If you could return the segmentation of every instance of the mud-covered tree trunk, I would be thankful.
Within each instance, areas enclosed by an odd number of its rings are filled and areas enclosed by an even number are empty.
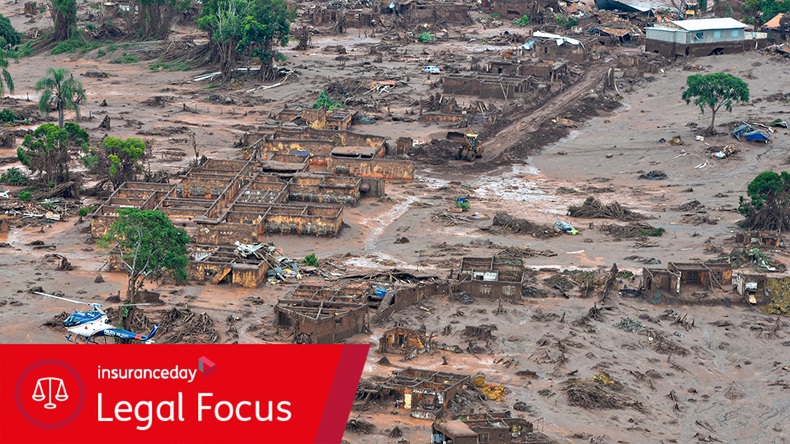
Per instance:
[[[262,42],[261,47],[261,55],[260,78],[263,82],[276,80],[277,76],[277,72],[273,69],[273,64],[276,57],[277,53],[273,48],[273,44],[271,40]]]
[[[72,36],[76,23],[76,0],[52,0],[52,6],[50,9],[51,16],[54,23],[54,28],[52,36],[52,40],[57,42],[62,41],[69,40]]]
[[[170,28],[175,19],[177,10],[172,1],[168,0],[151,0],[144,2],[139,0],[136,4],[138,8],[137,20],[135,26],[139,37],[145,39],[163,39],[167,38],[170,32]]]

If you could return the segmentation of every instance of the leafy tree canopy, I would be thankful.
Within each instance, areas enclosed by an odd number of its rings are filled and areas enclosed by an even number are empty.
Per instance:
[[[290,26],[296,17],[296,10],[288,5],[284,0],[207,0],[203,5],[198,23],[199,27],[208,32],[210,38],[215,45],[213,49],[220,61],[220,68],[225,79],[232,77],[237,60],[241,54],[259,58],[261,62],[261,76],[266,79],[272,76],[272,64],[280,55],[275,46],[287,46],[290,33]]]
[[[118,217],[102,240],[105,246],[116,245],[129,277],[127,291],[127,297],[131,302],[135,301],[138,292],[145,280],[154,281],[164,276],[170,276],[180,283],[186,282],[188,278],[187,268],[189,263],[187,246],[190,238],[184,229],[175,227],[162,211],[127,208],[118,211]]]
[[[790,175],[786,172],[777,173],[772,171],[765,171],[756,176],[747,187],[748,202],[742,195],[740,199],[739,212],[746,217],[744,227],[760,230],[772,230],[787,231],[790,227]]]
[[[83,158],[86,167],[92,172],[99,175],[101,180],[108,180],[113,184],[113,188],[117,188],[126,181],[134,180],[135,176],[143,170],[141,161],[145,154],[146,146],[144,141],[138,138],[122,139],[108,136],[104,138],[100,149],[91,149],[90,153]]]
[[[20,44],[22,39],[21,34],[16,31],[13,27],[9,19],[1,14],[0,15],[0,38],[4,39],[6,43],[2,46],[10,45],[14,46]]]
[[[790,1],[786,0],[745,0],[741,5],[741,9],[747,16],[751,17],[756,24],[764,24],[780,13],[790,13]]]
[[[21,146],[17,150],[17,158],[35,173],[39,173],[42,180],[46,183],[61,183],[70,180],[69,164],[73,155],[88,151],[89,134],[78,125],[68,122],[63,129],[56,125],[48,123],[42,124],[31,134],[26,135]]]
[[[50,107],[54,105],[58,112],[58,126],[64,127],[64,110],[73,109],[76,115],[76,120],[80,121],[80,104],[85,100],[86,96],[85,91],[81,82],[73,77],[66,69],[49,67],[45,76],[38,80],[35,86],[36,91],[41,91],[42,93],[39,99],[39,110],[46,115],[49,115]]]
[[[682,98],[688,105],[692,102],[704,113],[706,108],[710,109],[712,115],[710,127],[705,132],[709,134],[714,133],[715,117],[720,108],[724,107],[728,111],[732,111],[733,103],[738,102],[749,102],[750,93],[748,84],[738,77],[725,73],[712,73],[710,74],[696,74],[688,76],[685,90],[682,94]]]

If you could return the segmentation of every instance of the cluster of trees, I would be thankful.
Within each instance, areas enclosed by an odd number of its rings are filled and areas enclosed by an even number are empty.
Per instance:
[[[778,173],[771,171],[765,171],[756,176],[754,180],[747,186],[747,199],[740,195],[740,204],[738,210],[745,218],[743,226],[750,229],[778,231],[783,232],[790,230],[790,173],[784,172]]]
[[[760,25],[765,23],[780,13],[790,13],[790,1],[784,0],[746,0],[741,3],[741,8],[746,17],[744,17],[745,21],[751,22],[756,25]],[[787,28],[790,29],[790,23]]]
[[[203,3],[198,25],[203,30],[207,32],[210,39],[212,52],[219,62],[223,77],[227,79],[233,76],[236,67],[242,56],[251,56],[260,59],[260,75],[262,79],[272,79],[277,75],[273,71],[273,63],[282,57],[276,47],[287,45],[290,33],[290,27],[296,16],[296,10],[283,0],[209,0]]]
[[[209,35],[212,60],[219,63],[224,80],[230,79],[236,71],[238,63],[242,57],[253,57],[260,60],[260,77],[265,80],[274,78],[273,64],[281,55],[277,50],[277,46],[285,46],[288,42],[291,24],[296,19],[296,9],[284,0],[206,0],[202,5],[198,26]],[[189,6],[189,0],[133,0],[132,7],[138,12],[132,16],[131,28],[139,39],[162,39],[168,36],[175,18]],[[52,41],[58,42],[72,39],[78,36],[76,25],[77,0],[53,0],[50,11],[54,25],[54,30],[51,36]]]

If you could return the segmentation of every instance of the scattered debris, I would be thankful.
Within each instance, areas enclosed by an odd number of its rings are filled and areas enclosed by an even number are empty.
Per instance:
[[[635,221],[644,219],[647,217],[622,207],[617,201],[607,205],[605,205],[590,195],[581,206],[570,206],[567,213],[569,216],[581,218],[603,218],[614,219],[624,221]]]
[[[651,180],[663,180],[667,179],[667,175],[665,172],[658,170],[653,170],[643,174],[637,177],[640,179]]]
[[[635,332],[643,329],[646,327],[641,322],[627,318],[623,318],[622,320],[612,325],[623,330],[631,332]]]

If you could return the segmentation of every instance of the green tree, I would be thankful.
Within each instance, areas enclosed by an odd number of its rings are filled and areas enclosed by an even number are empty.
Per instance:
[[[209,0],[203,4],[198,26],[207,32],[212,43],[213,57],[219,61],[223,79],[228,80],[234,75],[236,65],[242,55],[257,57],[261,62],[260,75],[262,79],[269,80],[276,77],[272,64],[282,56],[275,46],[285,46],[288,42],[290,27],[296,16],[296,10],[288,5],[284,0]]]
[[[144,141],[138,138],[132,138],[122,139],[108,136],[103,139],[101,149],[93,149],[83,159],[86,167],[93,173],[97,174],[102,181],[109,181],[115,190],[125,182],[133,180],[143,169],[141,161],[145,154],[146,145]]]
[[[50,11],[51,16],[54,23],[54,30],[51,38],[56,42],[68,40],[72,37],[76,30],[77,12],[77,5],[76,0],[51,0],[52,4]]]
[[[21,43],[22,38],[21,34],[16,31],[13,27],[9,19],[1,14],[0,15],[0,38],[4,39],[4,43],[0,49],[5,49],[7,45],[15,46]]]
[[[322,108],[328,111],[333,111],[337,109],[341,109],[345,107],[341,101],[335,100],[328,95],[326,91],[321,91],[318,98],[316,102],[313,106],[314,109],[320,109]]]
[[[74,123],[68,122],[63,129],[51,123],[42,124],[31,134],[26,135],[21,146],[17,150],[17,156],[21,163],[31,169],[34,173],[38,173],[40,178],[47,184],[53,183],[58,184],[71,180],[69,164],[73,155],[87,151],[89,139],[88,133]]]
[[[708,107],[711,111],[711,123],[705,134],[715,134],[715,117],[721,106],[731,113],[733,104],[737,102],[745,103],[749,101],[750,93],[748,84],[738,77],[725,73],[713,73],[711,74],[697,74],[691,75],[687,78],[686,89],[682,94],[682,98],[688,105],[693,101],[694,105],[698,106],[703,114]]]
[[[746,0],[741,4],[741,8],[744,14],[750,18],[748,21],[756,25],[761,25],[767,22],[780,13],[790,13],[790,1],[786,0]]]
[[[169,35],[171,27],[177,15],[183,11],[189,4],[189,0],[136,0],[134,3],[135,9],[139,12],[135,14],[134,30],[136,28],[138,37],[144,39],[165,39]]]
[[[519,18],[514,20],[513,25],[521,27],[525,27],[530,25],[530,19],[529,15],[525,13],[522,17]]]
[[[71,75],[64,68],[48,68],[46,72],[46,76],[40,79],[35,86],[35,90],[42,92],[39,102],[39,110],[48,116],[49,115],[50,107],[54,105],[58,112],[58,126],[62,128],[64,125],[64,110],[74,109],[76,116],[77,123],[80,119],[80,105],[85,99],[85,92],[82,83]]]
[[[15,88],[14,83],[11,75],[7,70],[9,65],[8,60],[5,55],[5,51],[0,50],[0,96],[5,96],[6,87],[11,94],[14,94]]]
[[[126,298],[128,303],[135,303],[137,295],[146,280],[155,281],[164,276],[170,276],[180,283],[186,282],[188,278],[187,268],[189,263],[187,245],[190,239],[184,229],[175,227],[165,214],[161,211],[126,208],[118,211],[118,217],[102,240],[105,247],[116,247],[128,275]]]
[[[787,231],[790,227],[790,175],[786,172],[777,173],[772,171],[765,171],[756,176],[754,180],[747,186],[748,201],[741,195],[738,211],[746,217],[743,226],[751,229]]]

